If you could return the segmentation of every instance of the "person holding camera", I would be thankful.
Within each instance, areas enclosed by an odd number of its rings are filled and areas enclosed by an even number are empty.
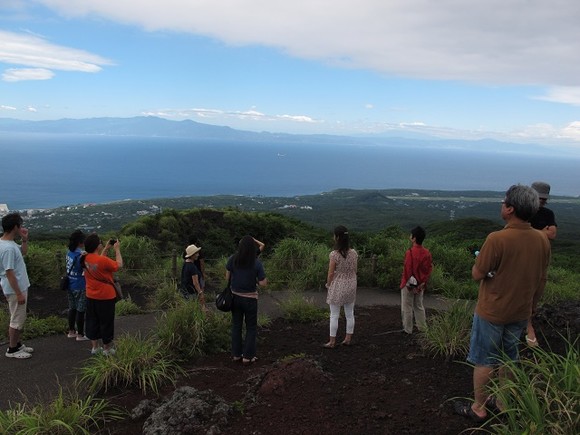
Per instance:
[[[68,279],[67,297],[69,309],[68,314],[68,323],[69,327],[67,337],[76,339],[76,341],[84,341],[88,340],[84,334],[84,330],[86,303],[86,284],[80,260],[83,252],[85,238],[85,234],[80,230],[75,230],[69,237],[68,251],[66,255],[66,272]]]
[[[96,354],[102,351],[104,355],[112,355],[116,352],[113,347],[114,331],[115,304],[117,295],[115,290],[113,273],[118,271],[123,265],[119,240],[110,239],[104,247],[98,234],[94,233],[86,237],[85,244],[86,255],[82,256],[81,263],[85,271],[87,304],[86,309],[86,336],[91,340],[92,346],[91,354]],[[111,248],[115,251],[115,261],[106,255]],[[103,348],[99,348],[99,340],[102,340]],[[97,253],[101,246],[101,253]]]

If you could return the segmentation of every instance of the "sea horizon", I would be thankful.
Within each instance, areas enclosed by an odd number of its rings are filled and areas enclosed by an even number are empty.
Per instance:
[[[186,138],[68,135],[3,135],[0,145],[4,163],[0,175],[0,204],[7,204],[10,210],[47,209],[79,204],[182,197],[223,195],[285,197],[312,195],[340,189],[407,189],[453,191],[503,191],[513,184],[544,180],[552,185],[552,195],[579,197],[580,185],[575,173],[580,165],[580,157],[558,155],[546,156],[503,153],[481,149],[422,148],[406,146],[343,145],[281,142],[256,144],[233,141],[197,141]]]

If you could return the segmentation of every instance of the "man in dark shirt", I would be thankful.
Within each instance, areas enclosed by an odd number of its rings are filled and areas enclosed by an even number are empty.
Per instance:
[[[535,181],[531,187],[538,192],[540,203],[540,207],[538,211],[530,221],[531,226],[536,229],[544,232],[550,241],[556,239],[557,229],[554,212],[545,206],[549,196],[551,186],[549,184],[541,181]],[[535,314],[539,300],[543,294],[546,282],[544,281],[539,292],[534,297],[532,308],[532,315],[528,322],[526,336],[526,341],[529,346],[537,346],[538,342],[532,322],[532,319]]]
[[[550,240],[554,240],[556,238],[557,230],[557,224],[556,224],[554,212],[546,207],[545,206],[549,197],[550,189],[550,185],[544,182],[538,181],[533,183],[532,184],[532,188],[537,191],[540,201],[540,208],[534,217],[529,221],[533,228],[544,231]]]

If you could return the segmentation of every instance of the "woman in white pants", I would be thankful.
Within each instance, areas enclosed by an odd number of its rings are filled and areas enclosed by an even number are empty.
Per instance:
[[[355,325],[354,306],[356,297],[357,281],[357,269],[358,255],[356,251],[350,248],[348,230],[343,226],[337,226],[334,231],[334,249],[329,256],[329,266],[326,287],[328,291],[326,303],[330,305],[330,334],[329,341],[322,347],[329,348],[334,348],[336,345],[336,338],[341,307],[343,305],[346,319],[346,334],[344,339],[341,344],[350,346]]]

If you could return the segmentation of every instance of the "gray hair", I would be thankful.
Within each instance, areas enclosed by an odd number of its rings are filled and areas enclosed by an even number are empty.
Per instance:
[[[531,187],[520,184],[516,185],[512,185],[506,192],[505,197],[505,202],[506,206],[511,206],[514,208],[514,212],[517,217],[525,221],[530,220],[537,212],[539,208],[539,200],[538,193]]]

